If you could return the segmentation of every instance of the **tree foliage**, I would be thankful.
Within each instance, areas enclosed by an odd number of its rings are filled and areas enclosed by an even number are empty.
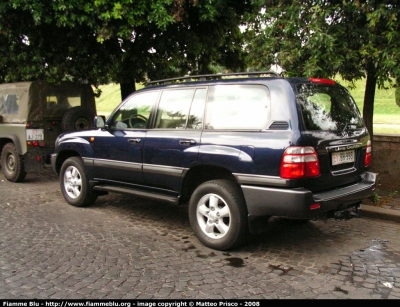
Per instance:
[[[45,79],[51,83],[66,79],[77,81],[84,81],[96,86],[110,82],[120,83],[123,98],[134,89],[135,82],[145,82],[147,78],[156,79],[191,73],[203,73],[210,72],[210,64],[219,64],[234,70],[243,69],[244,65],[242,34],[237,26],[243,23],[244,15],[257,12],[259,8],[255,1],[213,0],[206,1],[190,0],[97,0],[86,2],[75,0],[5,0],[0,3],[0,82],[11,82],[36,79]]]
[[[288,76],[323,77],[334,77],[338,74],[351,83],[356,80],[365,77],[366,81],[363,115],[368,130],[373,134],[373,106],[376,87],[395,86],[393,80],[400,80],[400,2],[393,0],[296,0],[292,1],[282,0],[265,0],[263,9],[256,19],[250,22],[246,33],[248,41],[247,49],[248,55],[248,65],[256,68],[269,67],[271,63],[280,65]]]

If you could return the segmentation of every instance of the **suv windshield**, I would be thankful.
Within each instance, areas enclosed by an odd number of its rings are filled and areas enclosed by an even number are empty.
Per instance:
[[[297,87],[297,97],[300,104],[306,130],[340,131],[359,129],[364,127],[363,121],[360,113],[354,101],[345,89],[337,86],[333,86],[316,84],[299,84]]]

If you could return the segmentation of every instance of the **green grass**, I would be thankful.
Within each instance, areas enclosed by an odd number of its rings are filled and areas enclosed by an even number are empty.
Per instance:
[[[100,115],[104,115],[107,117],[118,105],[121,101],[121,95],[120,88],[119,84],[112,83],[105,85],[99,87],[102,92],[99,98],[96,98],[96,102],[97,112]],[[136,89],[140,89],[143,88],[143,84],[136,84]]]
[[[380,89],[376,88],[374,105],[374,109],[373,124],[374,122],[373,133],[376,134],[400,134],[400,107],[396,104],[395,97],[395,88],[385,89]],[[356,88],[352,89],[344,81],[336,80],[344,86],[347,87],[355,100],[361,112],[363,111],[363,106],[365,86],[365,79],[355,81]]]
[[[98,114],[104,115],[108,116],[111,112],[121,101],[121,97],[120,88],[119,84],[111,83],[110,84],[101,86],[99,87],[102,92],[99,98],[96,98],[96,105]]]
[[[374,112],[373,123],[374,121],[374,134],[400,134],[400,108],[395,101],[395,91],[393,88],[386,90],[377,88],[375,93]],[[98,114],[108,116],[111,112],[121,101],[121,97],[119,84],[111,84],[100,86],[102,93],[100,97],[96,99],[96,103]],[[339,83],[348,88],[355,100],[362,114],[365,86],[365,80],[359,80],[355,82],[355,88],[351,89],[345,81],[337,80]],[[136,88],[139,89],[144,86],[136,84]]]

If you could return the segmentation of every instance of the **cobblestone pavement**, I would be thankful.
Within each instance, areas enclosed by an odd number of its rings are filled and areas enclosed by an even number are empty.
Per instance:
[[[100,197],[92,207],[76,208],[68,205],[61,195],[58,180],[54,174],[48,172],[43,175],[29,174],[22,184],[9,183],[0,173],[0,299],[214,299],[400,299],[400,223],[366,217],[344,221],[315,221],[301,224],[278,218],[271,219],[266,234],[249,237],[246,246],[234,251],[222,252],[209,249],[200,244],[194,236],[189,224],[186,208],[114,194]]]

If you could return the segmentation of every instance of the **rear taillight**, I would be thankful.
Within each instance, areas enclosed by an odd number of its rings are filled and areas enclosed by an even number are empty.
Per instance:
[[[313,147],[288,147],[285,151],[282,158],[280,168],[280,177],[287,179],[297,179],[302,178],[315,177],[320,175],[320,169],[318,157],[316,152]]]
[[[29,146],[38,147],[39,146],[39,142],[37,141],[28,141],[27,144]]]
[[[364,164],[365,166],[369,166],[371,164],[372,160],[372,144],[370,140],[367,142],[365,158],[364,160]]]
[[[39,141],[35,141],[37,140],[33,141],[27,141],[27,146],[32,147],[44,147],[45,145],[44,141],[43,140]]]

